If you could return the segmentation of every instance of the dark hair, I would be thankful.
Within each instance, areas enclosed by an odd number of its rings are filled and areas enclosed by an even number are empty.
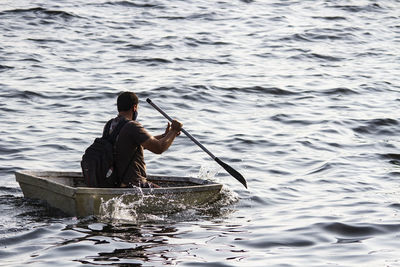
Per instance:
[[[138,98],[135,93],[131,92],[124,92],[120,94],[117,99],[117,107],[119,112],[122,111],[126,111],[130,110],[133,106],[138,104]]]

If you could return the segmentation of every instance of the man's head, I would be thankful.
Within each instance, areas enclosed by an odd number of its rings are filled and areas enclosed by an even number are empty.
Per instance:
[[[117,99],[117,107],[119,112],[128,111],[132,110],[133,107],[138,105],[138,98],[135,93],[126,91],[120,94]]]

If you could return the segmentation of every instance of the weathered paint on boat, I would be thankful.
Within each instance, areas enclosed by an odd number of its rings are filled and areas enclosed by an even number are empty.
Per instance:
[[[59,209],[71,216],[83,217],[93,215],[100,215],[100,205],[111,199],[118,198],[124,203],[140,203],[136,208],[136,212],[157,213],[164,213],[188,207],[200,206],[214,201],[219,198],[222,185],[217,183],[196,178],[186,177],[148,176],[149,180],[163,187],[160,188],[91,188],[84,185],[82,174],[78,172],[27,171],[18,171],[15,173],[17,182],[19,183],[25,197],[30,198],[44,200],[51,206]]]

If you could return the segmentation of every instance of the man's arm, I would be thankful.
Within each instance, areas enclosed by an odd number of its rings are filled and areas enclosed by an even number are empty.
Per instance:
[[[155,136],[153,137],[156,138],[158,140],[159,140],[167,135],[167,134],[171,127],[169,126],[171,126],[169,122],[168,122],[165,132],[163,134]]]
[[[173,142],[176,136],[179,135],[180,131],[182,128],[182,123],[176,120],[173,120],[170,128],[168,124],[168,126],[165,133],[163,135],[155,137],[152,136],[143,143],[142,144],[143,147],[156,154],[160,154],[166,151],[170,146]]]

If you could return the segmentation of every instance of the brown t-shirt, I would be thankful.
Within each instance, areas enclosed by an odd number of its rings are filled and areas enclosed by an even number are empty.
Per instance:
[[[117,139],[115,148],[116,150],[116,166],[118,174],[122,182],[127,185],[131,184],[134,185],[138,185],[139,181],[144,182],[146,178],[146,166],[143,155],[143,147],[140,145],[152,136],[144,129],[144,128],[141,124],[136,121],[130,121],[125,124],[121,130]],[[114,119],[112,124],[116,125],[121,118],[122,117],[118,117]],[[124,174],[125,169],[126,173],[124,177],[120,177]],[[129,161],[133,158],[131,164]]]

